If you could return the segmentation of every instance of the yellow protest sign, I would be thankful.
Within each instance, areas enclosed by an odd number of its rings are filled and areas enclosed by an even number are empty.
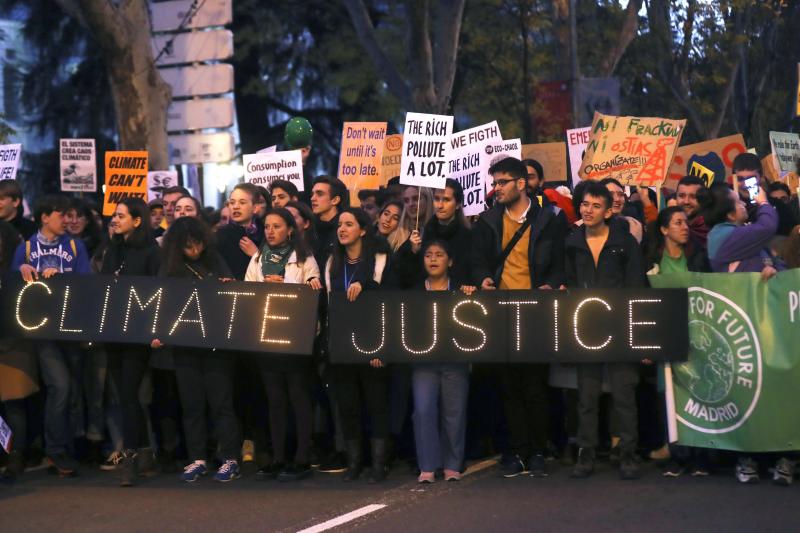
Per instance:
[[[116,208],[117,203],[126,197],[137,197],[147,202],[148,151],[110,151],[105,153],[105,187],[103,211],[103,216],[111,216]]]
[[[676,151],[664,185],[668,189],[675,190],[680,179],[687,175],[693,175],[705,180],[708,187],[714,181],[722,182],[732,175],[732,168],[734,157],[746,151],[746,144],[741,133],[725,137],[679,147]]]
[[[580,173],[581,179],[591,179],[598,180],[610,177],[615,178],[625,185],[652,186],[661,184],[667,176],[667,172],[686,124],[686,120],[675,120],[653,117],[613,116],[595,112],[591,128],[590,137],[581,166]]]
[[[389,179],[400,175],[403,138],[403,134],[395,134],[386,136],[382,159],[382,172],[380,185],[385,187]]]
[[[378,189],[381,182],[383,153],[385,141],[387,124],[383,122],[347,122],[343,124],[341,148],[339,160],[338,178],[347,185],[350,195],[350,205],[359,206],[358,191],[365,189]]]
[[[565,142],[553,142],[551,143],[546,143],[522,145],[522,149],[521,153],[523,159],[534,159],[542,165],[544,176],[544,181],[568,181],[567,168],[567,151]]]

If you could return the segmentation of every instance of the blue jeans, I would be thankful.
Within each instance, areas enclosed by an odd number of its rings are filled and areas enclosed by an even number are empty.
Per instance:
[[[73,425],[76,421],[75,413],[71,413],[72,409],[72,398],[79,378],[77,373],[81,360],[81,352],[77,344],[65,342],[57,343],[50,341],[43,341],[38,344],[38,358],[43,382],[46,392],[44,419],[45,453],[51,455],[67,452],[75,435]]]
[[[463,465],[465,444],[467,402],[469,386],[469,372],[467,364],[421,364],[413,366],[412,383],[414,403],[413,421],[418,465],[422,472],[433,472],[439,468],[460,471]]]

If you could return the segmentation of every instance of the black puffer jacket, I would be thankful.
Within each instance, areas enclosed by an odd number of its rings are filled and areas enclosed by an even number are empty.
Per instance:
[[[565,245],[565,262],[567,281],[567,286],[571,288],[633,288],[645,286],[645,276],[641,249],[633,236],[618,224],[610,224],[608,237],[600,253],[597,265],[594,264],[594,259],[586,241],[586,226],[578,227],[567,239]]]
[[[436,240],[444,241],[449,245],[453,264],[449,271],[452,279],[463,280],[471,280],[471,257],[472,233],[469,228],[455,220],[446,225],[440,223],[436,217],[432,217],[422,229],[422,246],[431,241]],[[408,239],[398,250],[395,255],[397,276],[400,287],[404,289],[418,286],[426,277],[421,253],[414,254],[411,250],[411,244]]]

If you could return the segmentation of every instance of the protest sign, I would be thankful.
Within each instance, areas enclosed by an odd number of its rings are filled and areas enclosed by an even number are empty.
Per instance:
[[[487,144],[481,152],[480,157],[480,172],[484,179],[487,195],[492,191],[492,178],[489,174],[489,168],[495,163],[507,157],[513,157],[517,159],[521,159],[521,139],[510,139]]]
[[[277,151],[277,145],[272,145],[267,147],[266,147],[257,151],[256,153],[258,154],[265,153],[273,153]]]
[[[338,178],[345,183],[350,193],[350,206],[360,206],[358,191],[365,189],[378,189],[381,179],[383,151],[387,124],[383,122],[344,122],[342,130],[342,140],[339,159]]]
[[[450,153],[448,163],[447,177],[459,181],[463,189],[464,195],[463,213],[468,216],[477,215],[485,210],[485,187],[484,183],[485,175],[481,173],[480,155],[488,143],[495,143],[503,142],[499,127],[496,121],[492,122],[453,134],[450,139]]]
[[[387,135],[385,140],[383,153],[382,155],[381,186],[385,186],[391,178],[399,176],[401,171],[401,161],[403,141],[403,136],[400,134],[395,134],[391,135]]]
[[[304,191],[302,156],[300,150],[269,152],[253,154],[247,154],[242,157],[245,169],[245,181],[257,185],[267,187],[274,181],[279,179],[291,182],[297,187],[298,191]]]
[[[177,171],[169,170],[162,170],[160,171],[151,171],[147,173],[147,180],[148,202],[162,198],[164,190],[178,185],[178,175]]]
[[[316,332],[318,292],[304,285],[269,283],[221,282],[214,280],[98,275],[61,275],[26,284],[18,274],[11,273],[4,281],[2,295],[2,315],[6,322],[4,330],[14,337],[51,340],[146,344],[157,338],[167,345],[286,354],[311,355]]]
[[[573,187],[581,181],[579,171],[586,147],[589,141],[591,128],[589,127],[570,129],[566,131],[568,151],[569,155],[570,173]]]
[[[679,147],[676,151],[664,186],[672,190],[676,190],[678,181],[684,176],[689,175],[700,177],[709,185],[714,182],[724,182],[732,173],[733,158],[747,150],[743,137],[740,133],[725,137]]]
[[[608,177],[615,178],[626,186],[653,186],[661,184],[667,176],[668,169],[685,127],[686,121],[651,117],[611,116],[596,112],[591,128],[591,136],[586,148],[580,171],[580,179],[589,179],[600,180]]]
[[[95,192],[97,188],[96,178],[97,174],[95,139],[60,139],[60,160],[61,192]]]
[[[0,447],[5,450],[6,453],[10,453],[11,449],[11,445],[12,439],[13,434],[11,428],[7,424],[4,419],[0,416]]]
[[[424,362],[605,362],[626,361],[639,362],[643,359],[685,361],[688,349],[688,310],[686,290],[657,290],[639,289],[548,291],[481,291],[469,297],[458,291],[364,291],[355,302],[349,302],[343,292],[332,292],[330,308],[330,361],[337,363],[365,363],[379,357],[384,363],[393,362],[419,363]]]
[[[674,401],[667,404],[670,417],[676,421],[677,435],[670,435],[682,445],[750,452],[800,450],[800,411],[786,406],[796,405],[799,396],[797,384],[800,379],[800,299],[800,270],[794,269],[779,273],[765,284],[759,273],[713,274],[684,273],[649,276],[651,285],[660,288],[688,288],[689,356],[685,363],[672,365],[671,389]]]
[[[15,179],[21,155],[21,144],[8,144],[6,145],[0,145],[0,180],[9,179]]]
[[[544,175],[542,181],[568,181],[567,173],[566,146],[565,142],[554,142],[552,143],[546,143],[522,145],[521,156],[522,159],[534,159],[542,165]]]
[[[146,202],[148,201],[147,185],[148,155],[147,151],[110,151],[105,153],[105,186],[103,212],[103,216],[110,216],[114,213],[117,203],[124,198],[131,197],[137,197]]]
[[[447,163],[449,155],[449,140],[453,127],[453,116],[447,116],[408,112],[406,116],[402,153],[400,179],[400,184],[440,189],[444,188],[447,175]]]
[[[797,167],[798,159],[800,159],[800,134],[796,133],[787,133],[770,131],[769,135],[772,151],[776,156],[779,168],[783,172],[796,171]]]

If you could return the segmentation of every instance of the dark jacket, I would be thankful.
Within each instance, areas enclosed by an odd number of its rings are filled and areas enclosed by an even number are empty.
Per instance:
[[[263,222],[256,217],[255,222],[255,233],[248,234],[245,227],[237,224],[228,224],[219,228],[216,233],[217,249],[220,255],[224,258],[234,278],[238,280],[244,280],[245,274],[251,258],[240,249],[239,243],[242,238],[246,236],[252,240],[259,249],[264,241],[264,229]]]
[[[559,210],[551,206],[540,207],[537,200],[533,199],[528,214],[531,224],[529,248],[529,262],[532,287],[537,288],[546,284],[556,288],[564,283],[564,240],[567,228],[564,217],[559,214]],[[505,264],[500,263],[502,248],[503,223],[505,206],[497,205],[482,214],[473,229],[471,252],[471,273],[474,284],[480,285],[485,278],[491,278],[498,284]]]
[[[315,223],[315,227],[317,239],[314,251],[314,256],[321,269],[324,267],[331,253],[333,245],[337,242],[338,214],[333,218],[326,222],[316,218]]]
[[[18,215],[13,219],[8,222],[13,225],[22,236],[26,241],[37,232],[37,224],[31,220]]]
[[[207,264],[199,261],[192,261],[184,259],[182,269],[171,275],[166,271],[167,265],[165,262],[161,264],[158,275],[160,277],[171,277],[195,279],[207,279],[228,278],[232,277],[229,267],[220,254],[216,250],[210,249]]]
[[[422,232],[422,246],[431,241],[438,240],[444,241],[449,245],[453,264],[449,271],[452,279],[460,280],[471,280],[471,257],[472,233],[470,229],[454,220],[449,225],[442,225],[434,215],[424,226]],[[417,286],[426,278],[422,253],[414,254],[411,249],[411,244],[408,239],[398,250],[395,256],[396,272],[400,288],[409,288]]]
[[[582,226],[574,231],[565,241],[565,259],[567,286],[571,288],[633,288],[645,286],[645,277],[642,254],[638,244],[633,236],[619,225],[610,223],[608,237],[602,249],[596,267],[585,237],[586,227]]]
[[[103,258],[100,273],[105,274],[157,276],[160,266],[160,248],[155,240],[150,240],[142,246],[130,246],[124,241],[120,242],[112,241],[109,245]]]

